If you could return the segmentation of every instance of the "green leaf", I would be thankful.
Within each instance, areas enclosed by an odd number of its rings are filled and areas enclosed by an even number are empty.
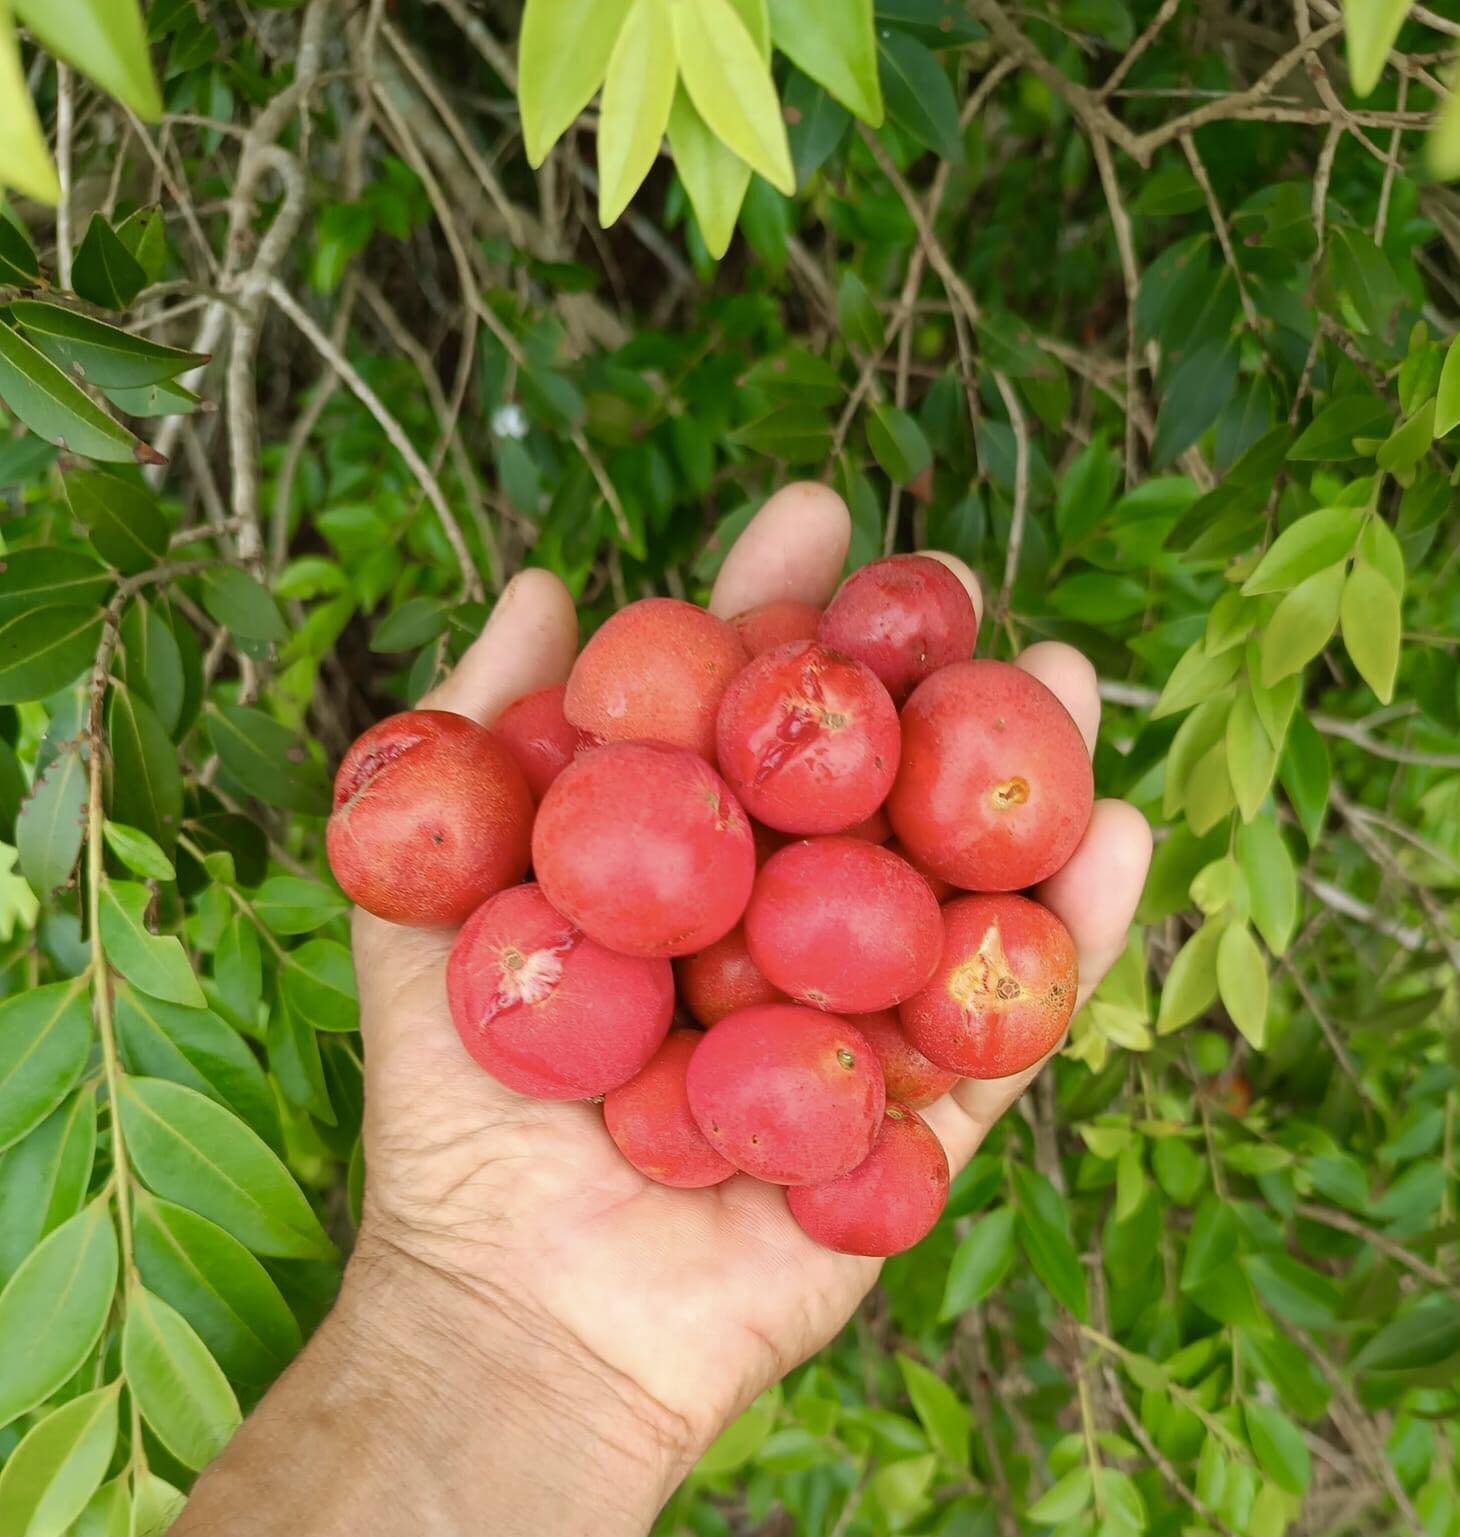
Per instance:
[[[718,260],[728,249],[752,174],[749,166],[731,151],[709,130],[681,84],[676,90],[668,122],[667,132],[677,171],[689,197],[709,255]]]
[[[107,846],[129,871],[146,879],[169,881],[175,879],[175,871],[170,859],[150,836],[136,828],[126,824],[108,820],[104,823],[103,834]]]
[[[769,67],[744,23],[728,0],[677,0],[671,9],[675,57],[688,95],[707,126],[736,155],[788,197],[796,191],[783,118]],[[672,95],[672,84],[663,104],[666,120]]]
[[[1230,683],[1241,665],[1241,654],[1232,649],[1215,656],[1208,656],[1199,642],[1192,645],[1176,664],[1152,712],[1152,719],[1160,719],[1185,710],[1211,697]]]
[[[1403,547],[1395,533],[1382,518],[1376,515],[1367,520],[1360,534],[1357,549],[1359,561],[1375,567],[1394,590],[1397,598],[1403,599],[1406,583],[1406,569]]]
[[[1246,595],[1284,592],[1351,554],[1365,516],[1363,508],[1339,506],[1312,512],[1295,521],[1275,540],[1241,590]]]
[[[121,1473],[100,1486],[94,1493],[70,1528],[70,1537],[110,1537],[119,1532],[133,1531],[131,1490],[127,1473]]]
[[[730,434],[730,441],[791,464],[802,464],[824,459],[830,443],[832,428],[824,409],[786,401]]]
[[[0,1334],[7,1346],[0,1358],[0,1427],[45,1401],[73,1375],[91,1353],[105,1326],[115,1292],[118,1264],[117,1242],[106,1199],[100,1198],[49,1235],[19,1267],[0,1294]]]
[[[1224,927],[1222,923],[1208,920],[1185,942],[1173,961],[1163,986],[1157,1020],[1157,1035],[1172,1033],[1205,1012],[1218,997],[1217,955]]]
[[[1400,306],[1406,302],[1405,290],[1385,254],[1366,231],[1345,223],[1334,223],[1328,242],[1327,265],[1332,284],[1351,304],[1359,329],[1383,342],[1392,341],[1395,322]]]
[[[740,384],[780,398],[808,401],[818,405],[835,405],[847,395],[847,389],[836,370],[823,358],[803,347],[788,348],[755,364],[741,376]]]
[[[1214,422],[1237,388],[1240,341],[1237,337],[1217,338],[1189,353],[1176,368],[1164,392],[1151,451],[1153,468],[1165,467],[1200,437]]]
[[[1070,1220],[1067,1202],[1044,1176],[1023,1165],[1015,1165],[1012,1172],[1016,1227],[1021,1244],[1034,1270],[1057,1301],[1083,1323],[1088,1319],[1088,1294],[1084,1270],[1070,1235]]]
[[[1267,967],[1260,949],[1247,926],[1241,923],[1231,923],[1222,933],[1217,950],[1216,971],[1219,991],[1224,1006],[1243,1035],[1255,1049],[1262,1050],[1265,1044],[1269,986]]]
[[[1238,828],[1236,840],[1237,857],[1247,880],[1251,898],[1251,916],[1267,947],[1275,956],[1284,954],[1296,928],[1299,896],[1296,868],[1274,818],[1269,815],[1255,818]]]
[[[1431,399],[1422,404],[1408,419],[1396,427],[1376,453],[1376,462],[1379,468],[1395,475],[1402,483],[1407,484],[1420,460],[1428,452],[1434,437],[1435,401]]]
[[[1288,451],[1287,459],[1300,461],[1323,460],[1344,460],[1362,456],[1355,447],[1355,440],[1387,432],[1392,418],[1391,408],[1383,401],[1370,394],[1349,394],[1336,399],[1315,415],[1314,419]]]
[[[59,753],[36,780],[17,817],[15,833],[19,868],[38,895],[44,897],[70,880],[82,845],[89,780],[79,749]]]
[[[1438,180],[1452,180],[1460,175],[1460,100],[1452,90],[1441,102],[1425,144],[1425,161],[1432,176]]]
[[[333,1259],[334,1249],[287,1169],[255,1133],[222,1107],[190,1088],[156,1079],[127,1077],[120,1088],[119,1106],[129,1153],[141,1177],[154,1192],[213,1220],[258,1254],[310,1259]]]
[[[79,296],[109,310],[127,310],[146,284],[146,275],[141,266],[123,244],[99,211],[92,215],[85,237],[75,254],[72,271],[72,286]]]
[[[191,415],[202,407],[202,398],[175,380],[167,380],[160,383],[132,388],[110,387],[103,392],[110,403],[119,411],[126,415],[139,418],[153,418],[169,415]]]
[[[991,1293],[1008,1272],[1015,1258],[1014,1209],[1009,1206],[999,1206],[975,1222],[956,1250],[949,1268],[940,1315],[945,1320],[957,1317]]]
[[[74,472],[64,476],[63,485],[73,513],[87,529],[90,540],[102,558],[127,575],[148,570],[164,559],[169,543],[169,527],[153,495],[145,487],[111,474]]]
[[[1081,1465],[1067,1473],[1041,1495],[1024,1513],[1028,1519],[1041,1525],[1068,1526],[1090,1506],[1093,1493],[1093,1477],[1088,1467]]]
[[[1455,337],[1446,351],[1437,390],[1433,430],[1436,438],[1445,437],[1460,421],[1460,337]]]
[[[211,616],[241,638],[273,643],[288,640],[289,631],[272,596],[255,577],[235,566],[213,567],[202,575],[202,604]]]
[[[713,1441],[696,1465],[695,1474],[707,1476],[731,1472],[747,1463],[763,1446],[775,1425],[783,1402],[783,1390],[777,1384],[763,1394]]]
[[[79,1396],[49,1413],[28,1431],[0,1471],[0,1530],[16,1533],[65,1532],[80,1515],[105,1476],[116,1442],[121,1381],[107,1386]]]
[[[607,227],[617,219],[654,164],[669,121],[676,80],[675,48],[668,0],[633,0],[609,58],[600,109],[597,141],[600,224]]]
[[[1097,434],[1076,456],[1060,481],[1055,508],[1056,525],[1066,545],[1078,545],[1095,529],[1110,506],[1120,481],[1121,467],[1118,456],[1112,451],[1103,434]]]
[[[154,998],[203,1009],[206,1001],[180,940],[173,934],[155,935],[148,929],[145,916],[152,897],[147,887],[137,882],[108,880],[101,891],[100,936],[107,959],[136,988]]]
[[[1164,216],[1192,212],[1204,205],[1205,197],[1192,172],[1185,166],[1174,163],[1147,177],[1129,206],[1132,213],[1148,216]]]
[[[1267,686],[1299,670],[1323,650],[1337,626],[1346,562],[1340,562],[1303,580],[1283,598],[1269,622],[1261,641],[1262,681]]]
[[[866,425],[869,446],[883,470],[896,485],[906,486],[932,463],[932,450],[920,427],[908,413],[890,404],[880,403],[873,406]]]
[[[85,553],[69,549],[40,547],[9,551],[0,560],[0,620],[8,619],[19,613],[41,607],[57,606],[102,608],[111,593],[114,583],[112,575]]]
[[[4,168],[0,191],[7,183],[23,195],[54,206],[60,199],[60,186],[44,135],[31,102],[29,86],[23,69],[7,0],[0,0],[0,116],[0,168]]]
[[[1345,0],[1343,11],[1347,59],[1353,92],[1360,98],[1368,96],[1380,79],[1388,56],[1410,7],[1411,0]]]
[[[0,283],[23,287],[34,287],[40,283],[40,270],[35,253],[25,233],[8,218],[0,215]]]
[[[95,1151],[97,1120],[94,1092],[83,1089],[65,1102],[0,1158],[0,1287],[45,1236],[81,1210],[90,1179]]]
[[[211,700],[207,707],[207,731],[211,745],[228,775],[247,793],[267,803],[306,814],[319,815],[328,811],[329,794],[321,768],[305,756],[296,735],[259,709]]]
[[[158,383],[208,362],[208,356],[170,347],[47,301],[16,299],[11,306],[12,314],[30,340],[61,368],[93,387],[133,388]]]
[[[1356,561],[1343,587],[1340,612],[1344,644],[1355,667],[1383,704],[1388,704],[1392,698],[1399,657],[1402,619],[1400,599],[1390,582],[1374,567],[1361,559]]]
[[[965,156],[957,101],[947,74],[935,55],[908,33],[895,29],[882,29],[877,41],[881,83],[888,116],[916,141],[955,165],[963,165]]]
[[[540,166],[554,143],[585,108],[604,81],[609,59],[632,0],[528,0],[523,13],[518,53],[519,98],[524,144],[530,165]]]
[[[969,1410],[947,1383],[924,1365],[899,1352],[897,1356],[897,1364],[915,1411],[928,1436],[929,1443],[950,1468],[965,1471],[969,1468],[969,1446],[972,1426]]]
[[[190,1468],[200,1469],[213,1460],[242,1421],[237,1401],[224,1375],[191,1325],[178,1311],[139,1283],[129,1285],[122,1337],[122,1363],[129,1389],[150,1429],[177,1459]]]
[[[875,128],[882,124],[884,112],[879,80],[872,6],[865,0],[827,0],[812,6],[797,0],[771,0],[770,10],[772,35],[777,48],[848,110]]]
[[[1248,1256],[1244,1264],[1262,1300],[1282,1316],[1304,1328],[1327,1329],[1335,1323],[1342,1305],[1342,1294],[1337,1284],[1327,1276],[1279,1251]]]
[[[162,116],[162,103],[149,61],[146,34],[137,0],[13,0],[16,14],[40,43],[145,120],[152,123]]]
[[[880,353],[885,344],[885,331],[881,317],[862,279],[850,269],[846,269],[840,279],[837,295],[837,309],[838,325],[853,347],[872,354]]]
[[[31,988],[0,1002],[0,1148],[9,1147],[39,1125],[67,1096],[84,1070],[91,1045],[90,1013],[84,983],[74,979]]]
[[[783,95],[789,142],[798,187],[804,188],[815,174],[843,142],[851,121],[848,111],[822,87],[797,69],[792,72]]]
[[[1373,1336],[1353,1359],[1353,1370],[1366,1373],[1408,1371],[1445,1361],[1460,1352],[1460,1303],[1450,1297],[1429,1297],[1403,1313]]]
[[[1249,823],[1257,814],[1271,785],[1277,766],[1277,753],[1257,712],[1251,691],[1241,690],[1228,716],[1225,735],[1226,761],[1233,792],[1244,821]]]
[[[138,1476],[135,1482],[135,1493],[132,1506],[131,1529],[139,1537],[160,1537],[171,1529],[181,1514],[186,1503],[186,1497],[173,1486],[149,1470]]]
[[[139,263],[149,284],[157,282],[161,277],[165,268],[168,254],[165,220],[160,204],[137,209],[116,226],[117,237]]]
[[[107,723],[111,753],[109,797],[111,813],[115,818],[146,833],[170,857],[175,848],[183,811],[183,792],[176,751],[151,706],[129,688],[114,685],[108,702]]]
[[[46,697],[73,681],[94,661],[102,628],[102,615],[96,609],[68,605],[29,610],[0,621],[0,704],[22,703]]]
[[[304,933],[320,927],[345,912],[347,904],[335,891],[319,882],[292,876],[275,876],[266,880],[253,898],[254,911],[274,933],[289,935]]]
[[[1302,713],[1294,718],[1280,764],[1279,773],[1281,782],[1302,826],[1310,848],[1317,844],[1325,818],[1330,788],[1331,768],[1327,746],[1322,736]]]
[[[1242,1407],[1248,1435],[1260,1466],[1282,1488],[1296,1495],[1305,1494],[1311,1473],[1310,1455],[1300,1430],[1277,1407],[1247,1399]]]
[[[288,953],[281,972],[281,987],[291,1006],[314,1028],[334,1032],[348,1032],[359,1028],[359,1010],[352,954],[342,945],[323,938],[311,940]]]

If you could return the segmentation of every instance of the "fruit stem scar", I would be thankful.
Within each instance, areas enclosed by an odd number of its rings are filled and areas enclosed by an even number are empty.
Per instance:
[[[837,1060],[844,1069],[851,1070],[856,1066],[856,1059],[852,1051],[845,1048],[839,1048],[837,1052]]]
[[[994,786],[990,796],[997,807],[1004,808],[1024,804],[1029,798],[1029,783],[1023,778],[1017,776]]]

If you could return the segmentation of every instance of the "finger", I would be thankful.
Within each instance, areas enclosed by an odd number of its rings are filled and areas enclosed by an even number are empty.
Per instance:
[[[955,575],[968,593],[973,605],[977,621],[981,627],[984,611],[984,599],[979,579],[969,566],[957,556],[947,552],[932,549],[919,551],[919,553],[944,565]]]
[[[1078,726],[1093,757],[1101,715],[1101,705],[1095,669],[1084,655],[1072,647],[1058,642],[1039,642],[1027,648],[1016,660],[1015,664],[1042,682],[1059,698]]]
[[[763,603],[782,598],[795,598],[822,606],[831,597],[840,579],[851,537],[851,519],[842,498],[829,488],[813,482],[793,482],[772,495],[742,532],[722,563],[709,604],[711,612],[728,619]]]

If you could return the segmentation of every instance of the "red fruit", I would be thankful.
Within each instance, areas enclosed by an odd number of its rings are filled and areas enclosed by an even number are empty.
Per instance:
[[[895,837],[886,841],[885,846],[905,860],[924,877],[938,902],[943,903],[958,890],[952,883],[945,880],[923,862],[915,858],[903,844]]]
[[[535,800],[540,800],[556,777],[573,759],[581,740],[579,731],[568,722],[563,711],[564,685],[557,685],[523,695],[505,708],[493,724],[492,730],[507,746],[525,775]]]
[[[702,1025],[708,1027],[732,1012],[754,1005],[788,1001],[786,995],[767,981],[750,957],[742,924],[699,952],[678,959],[675,964],[680,999]]]
[[[870,816],[844,830],[844,835],[877,844],[885,844],[891,837],[892,831],[890,822],[884,809],[879,806]]]
[[[691,1114],[686,1089],[686,1074],[690,1060],[703,1037],[699,1031],[675,1029],[670,1032],[653,1058],[635,1077],[606,1095],[603,1107],[606,1126],[619,1151],[635,1169],[657,1183],[679,1188],[699,1188],[719,1183],[734,1174],[735,1168],[703,1135]]]
[[[908,1039],[896,1011],[890,1009],[848,1016],[848,1022],[862,1034],[877,1055],[883,1074],[888,1099],[916,1110],[929,1105],[950,1091],[958,1081],[958,1074],[939,1067],[927,1059]]]
[[[751,818],[751,824],[755,847],[757,868],[764,864],[769,857],[792,840],[792,836],[767,827]]]
[[[852,1171],[828,1182],[800,1186],[786,1192],[791,1214],[809,1237],[822,1246],[843,1253],[882,1258],[913,1247],[933,1228],[946,1204],[950,1176],[946,1154],[931,1128],[910,1108],[888,1102],[880,1134],[869,1156]]]
[[[813,642],[798,642],[764,654],[748,665],[728,687],[719,711],[717,731],[718,761],[729,784],[755,819],[787,832],[820,833],[841,831],[873,815],[885,798],[896,774],[900,736],[896,710],[884,688],[867,668]]]
[[[846,836],[798,841],[775,854],[759,872],[745,917],[745,931],[752,959],[770,982],[801,1002],[836,1012],[865,1013],[891,1006],[923,988],[937,965],[942,939],[940,909],[925,881],[904,861],[880,846]]]
[[[579,757],[559,775],[540,806],[531,841],[535,874],[550,902],[595,941],[629,956],[668,956],[694,953],[730,931],[743,913],[755,872],[754,844],[747,817],[719,775],[694,753],[655,742],[613,743]]]
[[[841,1019],[792,1005],[774,1004],[743,1009],[718,1022],[702,1039],[690,1062],[686,1083],[691,1113],[707,1139],[739,1168],[763,1180],[781,1184],[807,1184],[832,1179],[858,1165],[872,1149],[886,1097],[875,1054],[857,1032]]]
[[[821,643],[850,655],[873,670],[898,704],[923,680],[946,665],[970,658],[977,638],[977,616],[970,596],[958,578],[942,563],[924,555],[899,555],[872,562],[851,574],[827,609],[816,632]]]
[[[453,1019],[464,1046],[477,1062],[497,1080],[520,1093],[543,1099],[582,1099],[614,1089],[639,1073],[658,1049],[670,1026],[674,1000],[672,969],[667,961],[621,956],[593,942],[552,907],[538,885],[529,883],[499,893],[480,907],[459,933],[447,965],[447,993]]]
[[[1077,725],[1055,695],[1042,683],[1013,664],[979,660],[948,667],[919,687],[902,711],[903,760],[887,806],[895,831],[912,856],[958,887],[980,891],[1018,890],[1035,884],[1058,871],[1077,847],[1089,823],[1093,802],[1093,779],[1089,755]]]
[[[483,727],[465,717],[441,711],[409,711],[384,719],[361,735],[346,753],[335,780],[332,811],[326,830],[328,859],[339,885],[356,904],[379,917],[399,923],[423,926],[460,924],[484,900],[522,877],[528,864],[533,808],[529,785],[508,749]]]
[[[568,720],[597,741],[655,740],[687,749],[714,763],[716,714],[727,685],[748,661],[744,646],[729,623],[692,604],[666,597],[635,601],[609,618],[584,647],[567,682],[564,708]]]
[[[813,604],[788,598],[771,601],[737,615],[730,621],[752,659],[764,653],[794,641],[811,640],[815,638],[822,611]]]
[[[981,1079],[1005,1078],[1035,1064],[1058,1045],[1075,1005],[1079,977],[1075,945],[1060,919],[1038,903],[1010,893],[961,897],[942,908],[945,934],[942,957],[928,986],[900,1006],[901,1023],[911,1043],[935,1064],[964,1076]]]

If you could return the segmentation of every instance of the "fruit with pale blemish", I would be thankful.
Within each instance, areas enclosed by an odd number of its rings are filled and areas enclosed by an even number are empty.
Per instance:
[[[701,1025],[708,1027],[732,1012],[752,1005],[790,1001],[766,979],[750,957],[743,926],[738,924],[729,933],[700,951],[676,960],[675,968],[680,998]]]
[[[963,1076],[985,1080],[1006,1077],[1032,1067],[1059,1044],[1077,1001],[1078,974],[1076,950],[1068,930],[1049,909],[1025,897],[1004,892],[962,897],[943,906],[944,944],[935,974],[923,990],[903,1002],[898,1013],[910,1042],[933,1063]]]
[[[815,638],[822,610],[810,603],[795,599],[785,598],[770,601],[737,615],[730,621],[752,659],[786,644]]]
[[[910,851],[897,838],[893,837],[885,841],[885,846],[911,864],[928,883],[937,901],[941,904],[955,894],[958,889],[950,882],[945,880],[924,863],[912,855]]]
[[[735,1166],[716,1149],[701,1132],[690,1111],[685,1079],[690,1061],[703,1036],[696,1030],[672,1029],[650,1062],[633,1078],[605,1095],[603,1107],[606,1128],[619,1151],[634,1168],[656,1183],[678,1188],[701,1188],[722,1182],[735,1172]]]
[[[822,617],[816,636],[825,645],[848,654],[873,670],[898,705],[924,680],[943,667],[971,658],[977,637],[977,615],[971,598],[960,580],[943,563],[923,555],[899,555],[872,562],[851,574]]]
[[[848,1021],[869,1043],[877,1055],[883,1074],[888,1099],[915,1110],[922,1109],[948,1093],[958,1081],[959,1075],[934,1064],[912,1044],[902,1026],[896,1010],[888,1009],[866,1014],[848,1015]]]
[[[768,1182],[790,1185],[811,1184],[835,1178],[857,1166],[873,1148],[885,1104],[885,1090],[876,1057],[864,1039],[842,1018],[791,1005],[772,1004],[743,1009],[722,1019],[707,1032],[692,1056],[685,1082],[692,1115],[707,1141],[740,1169]]]
[[[911,857],[960,888],[983,892],[1020,890],[1050,877],[1066,863],[1086,831],[1094,801],[1090,758],[1079,728],[1057,697],[1041,682],[1013,664],[976,660],[947,667],[918,687],[902,711],[902,758],[887,808],[894,830]]]
[[[326,836],[329,864],[342,889],[359,907],[393,922],[418,926],[457,925],[490,896],[520,879],[527,869],[534,805],[527,781],[508,748],[479,723],[445,711],[415,710],[391,716],[367,730],[347,751],[336,777]]]
[[[886,1104],[880,1135],[865,1161],[837,1179],[788,1189],[787,1200],[792,1216],[807,1235],[823,1247],[844,1253],[869,1257],[886,1257],[913,1247],[933,1228],[946,1205],[950,1176],[946,1154],[933,1131],[911,1107],[891,1102]]]
[[[667,960],[622,956],[594,942],[552,906],[539,885],[525,884],[500,892],[477,909],[458,935],[447,964],[447,993],[452,1017],[464,1046],[478,1064],[505,1086],[538,1099],[582,1099],[606,1093],[633,1079],[650,1062],[669,1030],[674,1002],[673,970]]]
[[[753,817],[773,828],[792,833],[830,833],[845,830],[875,814],[890,790],[897,770],[900,736],[896,709],[885,688],[868,668],[815,642],[800,642],[768,652],[749,664],[730,685],[720,706],[717,729],[718,762],[729,784]]]
[[[742,917],[755,873],[754,843],[747,816],[721,777],[696,753],[655,742],[612,743],[580,756],[558,776],[540,805],[531,841],[534,872],[550,902],[597,943],[631,956],[674,956],[694,953],[727,933]]]
[[[937,965],[943,936],[939,906],[926,882],[901,858],[878,845],[843,836],[801,840],[775,853],[759,871],[745,916],[745,931],[752,959],[770,982],[800,1002],[835,1012],[865,1013],[892,1006],[924,987]]]
[[[528,693],[509,704],[495,720],[491,729],[506,745],[524,773],[535,800],[540,801],[555,778],[572,761],[582,741],[581,734],[567,719],[563,709],[565,686],[557,685]]]
[[[688,602],[669,598],[648,598],[632,603],[610,617],[587,643],[569,675],[564,704],[566,718],[594,743],[651,740],[684,748],[715,762],[715,722],[722,696],[734,676],[745,666],[749,656],[731,624]]]

